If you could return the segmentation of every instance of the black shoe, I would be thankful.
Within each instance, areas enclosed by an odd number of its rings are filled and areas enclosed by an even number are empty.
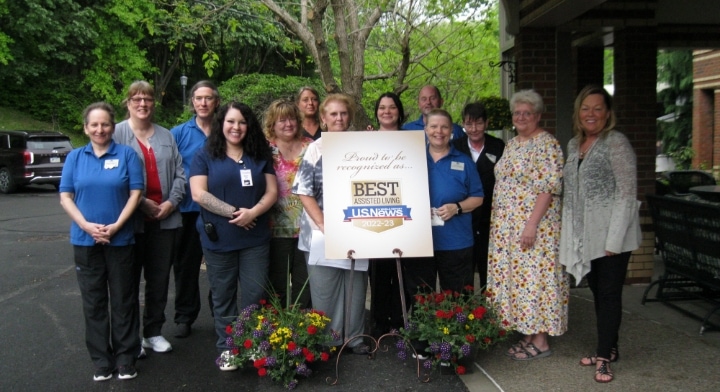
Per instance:
[[[186,323],[178,323],[177,326],[174,337],[179,338],[184,338],[188,337],[191,333],[191,325]]]
[[[93,379],[95,381],[104,381],[108,380],[113,377],[112,376],[114,370],[107,367],[101,367],[97,368],[94,374]]]
[[[137,372],[134,366],[135,365],[123,365],[118,367],[118,379],[123,380],[132,379],[136,377],[137,376]]]

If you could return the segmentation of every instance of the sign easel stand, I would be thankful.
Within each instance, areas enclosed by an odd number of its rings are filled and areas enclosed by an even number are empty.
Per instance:
[[[336,385],[339,380],[339,373],[338,371],[340,359],[345,348],[349,343],[357,339],[368,338],[371,343],[371,349],[368,355],[368,359],[374,359],[378,349],[386,353],[389,349],[387,345],[381,347],[379,342],[388,337],[403,338],[400,334],[392,330],[391,332],[384,334],[377,339],[370,335],[362,334],[344,338],[344,343],[339,349],[336,360],[335,373],[335,380],[330,376],[326,378],[326,382],[330,385]],[[351,303],[354,283],[353,278],[356,260],[353,256],[355,251],[351,249],[346,253],[351,262],[350,273],[350,285],[345,300],[344,329],[344,333],[349,332],[349,327],[351,312]],[[402,251],[396,247],[393,252],[397,257],[395,258],[399,287],[404,324],[408,325],[408,318],[401,262]],[[420,359],[414,347],[410,343],[408,346],[412,351],[416,360],[417,366],[417,377],[421,382],[426,383],[430,381],[430,377],[428,373],[421,374],[421,370]],[[371,309],[371,314],[373,313],[373,309]]]

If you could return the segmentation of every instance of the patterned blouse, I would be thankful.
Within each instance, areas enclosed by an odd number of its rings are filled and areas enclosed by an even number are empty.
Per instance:
[[[298,196],[292,193],[292,187],[296,175],[308,146],[313,140],[309,138],[302,138],[302,149],[299,155],[292,160],[286,160],[280,152],[275,141],[270,141],[269,144],[272,150],[273,164],[276,174],[278,185],[278,199],[271,211],[271,225],[273,237],[278,238],[297,238],[299,233],[300,219],[303,209],[302,204]]]

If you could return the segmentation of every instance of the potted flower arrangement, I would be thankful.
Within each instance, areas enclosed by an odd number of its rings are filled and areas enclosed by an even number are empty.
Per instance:
[[[275,301],[267,302],[263,300],[258,304],[253,304],[244,309],[233,324],[227,327],[230,337],[231,355],[230,362],[238,366],[243,366],[249,362],[256,368],[260,377],[269,377],[274,381],[282,383],[287,389],[294,389],[298,383],[298,376],[308,377],[312,372],[308,364],[317,361],[328,361],[331,350],[322,345],[338,338],[336,331],[326,331],[326,325],[331,321],[323,312],[310,309],[300,309],[294,306],[283,308]]]
[[[424,368],[429,370],[440,365],[452,366],[457,374],[464,374],[468,369],[457,361],[465,358],[472,359],[471,354],[474,350],[485,349],[506,338],[505,323],[500,321],[496,313],[483,295],[475,294],[472,286],[467,286],[462,293],[450,291],[427,293],[419,293],[415,295],[415,303],[405,328],[401,328],[400,333],[403,339],[399,340],[396,345],[399,350],[398,357],[404,360],[407,356],[411,341],[417,341],[428,344],[424,352],[418,352],[422,361]]]

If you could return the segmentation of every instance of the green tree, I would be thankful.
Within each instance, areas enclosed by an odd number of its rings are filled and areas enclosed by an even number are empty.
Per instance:
[[[669,86],[658,93],[659,99],[663,104],[665,114],[674,114],[674,118],[660,123],[658,127],[659,137],[663,145],[663,152],[671,156],[679,167],[688,167],[692,158],[691,138],[692,134],[692,92],[693,88],[692,71],[692,52],[688,50],[677,50],[673,51],[661,51],[658,55],[658,81],[665,83]]]
[[[359,104],[363,102],[365,81],[389,81],[393,91],[402,92],[408,88],[407,78],[411,71],[410,67],[434,56],[437,61],[435,65],[446,64],[448,60],[439,55],[461,41],[462,34],[467,34],[467,30],[454,28],[432,31],[448,22],[467,23],[487,8],[491,0],[405,0],[318,0],[314,2],[286,3],[274,0],[259,0],[274,13],[287,28],[302,41],[318,69],[320,77],[327,92],[343,92],[354,98]],[[361,129],[371,122],[364,110],[360,110],[355,126]],[[417,65],[430,75],[438,70],[426,65]],[[377,49],[370,51],[368,45],[371,34],[381,34],[371,42]],[[375,73],[369,74],[367,60],[373,63]],[[425,82],[437,80],[427,76]]]

